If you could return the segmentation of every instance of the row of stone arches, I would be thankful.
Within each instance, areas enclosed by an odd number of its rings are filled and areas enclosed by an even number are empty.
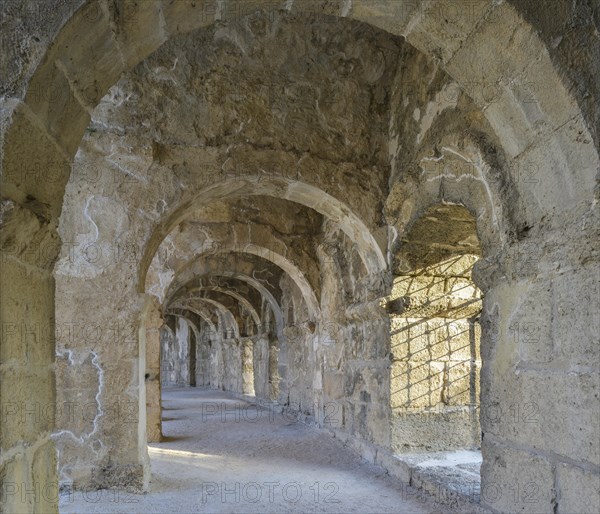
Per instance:
[[[140,405],[136,422],[87,446],[74,460],[82,466],[108,458],[113,468],[85,476],[82,487],[110,485],[110,470],[129,466],[132,484],[142,487],[147,480],[144,427],[147,329],[156,330],[156,321],[145,323],[153,302],[146,296],[147,272],[158,249],[170,232],[199,204],[229,196],[268,195],[303,205],[329,220],[323,237],[328,243],[344,232],[336,244],[324,244],[314,252],[324,268],[319,291],[305,269],[299,274],[285,255],[265,268],[271,274],[283,265],[285,290],[301,289],[298,297],[254,289],[284,306],[272,314],[278,337],[284,334],[291,303],[295,325],[325,324],[328,341],[340,325],[353,352],[379,359],[386,353],[364,334],[370,330],[385,340],[388,329],[377,308],[396,244],[433,204],[464,204],[477,221],[483,263],[476,272],[477,283],[486,295],[482,320],[483,374],[488,373],[481,395],[507,408],[506,398],[533,395],[549,380],[544,364],[553,361],[552,373],[564,371],[571,395],[595,381],[595,369],[582,356],[594,351],[590,333],[570,356],[564,349],[573,342],[560,317],[549,357],[518,340],[506,341],[507,327],[521,320],[540,319],[535,305],[563,305],[569,293],[553,262],[558,259],[578,283],[589,289],[578,268],[594,261],[578,257],[593,227],[598,157],[586,116],[562,83],[544,43],[510,3],[483,2],[458,14],[450,31],[441,10],[425,9],[418,3],[395,5],[388,2],[288,2],[263,6],[271,16],[302,16],[305,10],[322,21],[338,17],[348,24],[358,22],[404,36],[412,47],[401,50],[421,62],[433,57],[465,93],[464,99],[490,134],[476,145],[469,139],[436,135],[416,150],[401,148],[399,137],[406,116],[394,122],[389,138],[393,180],[370,181],[378,166],[364,167],[364,197],[356,193],[355,184],[341,175],[332,184],[354,192],[341,201],[329,187],[315,187],[323,176],[306,170],[340,168],[352,179],[356,169],[341,161],[329,165],[312,156],[303,160],[304,182],[270,175],[269,183],[242,176],[202,188],[192,179],[187,183],[147,181],[154,193],[163,186],[169,191],[156,203],[157,194],[134,200],[123,213],[117,200],[124,184],[94,183],[100,192],[74,210],[62,201],[71,158],[101,149],[112,165],[143,177],[151,168],[156,177],[192,158],[189,146],[179,150],[163,145],[136,146],[125,140],[116,143],[92,137],[98,126],[88,124],[93,109],[122,73],[143,60],[162,45],[177,47],[177,37],[223,18],[228,2],[154,2],[128,5],[126,18],[117,3],[85,2],[80,9],[64,14],[62,29],[49,29],[40,42],[45,58],[32,57],[8,85],[9,100],[3,100],[3,196],[6,258],[2,260],[3,321],[7,329],[3,342],[2,394],[24,404],[30,392],[44,392],[43,400],[53,404],[51,361],[54,350],[69,357],[59,364],[59,378],[72,380],[71,363],[88,364],[84,371],[95,386],[85,392],[91,402],[111,390],[120,391],[114,401]],[[559,502],[550,484],[558,483],[567,506],[572,476],[597,477],[597,448],[593,442],[593,410],[576,409],[581,445],[555,444],[548,428],[512,433],[505,420],[490,423],[483,479],[509,486],[512,478],[491,466],[496,455],[508,456],[510,469],[536,470],[548,492],[544,505]],[[3,478],[24,483],[54,479],[54,442],[51,424],[28,425],[10,416],[2,426]],[[56,312],[54,303],[53,256],[39,248],[59,249],[57,229],[61,208],[64,220],[84,236],[78,243],[128,243],[128,235],[143,244],[131,262],[121,256],[103,263],[85,261],[74,273],[65,263],[64,250],[59,264]],[[82,351],[73,350],[21,328],[20,319],[41,327],[87,322],[91,311],[106,322],[101,340],[83,341]],[[348,418],[358,422],[346,429],[370,442],[387,446],[389,433],[377,423],[360,425],[366,399],[352,405]],[[324,347],[322,357],[332,372],[322,377],[323,389],[340,390],[339,351],[335,344]],[[524,244],[542,245],[546,239],[565,238],[572,252],[549,248],[546,257],[532,260]],[[96,418],[78,421],[67,438],[78,441],[96,433],[102,407]],[[235,157],[253,171],[274,155],[252,157],[241,143]],[[472,92],[473,84],[501,84],[494,101]],[[510,94],[508,82],[526,85],[535,107]],[[344,311],[351,323],[338,319],[339,302],[354,289],[361,290]],[[373,400],[371,419],[385,418],[390,402]],[[452,160],[462,161],[458,177],[450,165],[431,171],[427,164]],[[242,260],[245,273],[225,277],[261,284]],[[41,168],[57,179],[45,184],[29,171]],[[439,106],[428,95],[418,111],[433,113]],[[504,280],[530,295],[531,299],[514,298]],[[517,365],[524,367],[509,391],[504,384]],[[298,155],[281,155],[282,170],[298,163]],[[141,211],[148,221],[138,233],[132,212]],[[110,306],[98,291],[113,291],[121,300]],[[586,230],[566,237],[573,216]],[[8,500],[15,510],[34,510],[13,495]],[[404,98],[396,82],[392,101],[399,112]],[[521,467],[522,457],[540,451],[544,456]],[[501,27],[513,27],[514,37],[507,47]],[[367,374],[361,379],[377,390],[379,377]],[[505,495],[495,509],[511,509],[514,502]],[[335,269],[351,269],[335,288]],[[123,375],[110,363],[117,362],[136,371]],[[558,406],[570,417],[570,395]],[[158,270],[159,291],[170,272]],[[323,303],[323,283],[335,289]],[[100,109],[108,109],[120,92],[113,90],[111,102],[101,103]],[[313,399],[298,393],[299,404],[314,404]],[[344,259],[322,259],[327,253],[344,254]],[[386,223],[380,223],[378,206],[386,209]],[[125,158],[128,152],[136,153],[134,167]],[[554,284],[555,296],[548,297],[548,283]],[[111,353],[111,359],[100,360],[100,352]],[[120,277],[139,277],[120,285]],[[378,361],[374,369],[383,370],[386,364]],[[548,84],[557,92],[549,99]],[[97,223],[105,214],[111,223]],[[401,269],[412,278],[415,269]],[[400,162],[405,149],[411,158]],[[535,57],[533,74],[528,57]],[[542,277],[530,282],[535,271]]]

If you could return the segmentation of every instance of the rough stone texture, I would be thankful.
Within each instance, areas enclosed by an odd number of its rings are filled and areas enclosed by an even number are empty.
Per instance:
[[[478,319],[481,309],[481,293],[471,280],[472,269],[478,258],[479,250],[474,220],[464,208],[456,206],[441,206],[430,209],[418,220],[404,239],[395,258],[395,266],[399,275],[395,277],[390,296],[386,300],[385,306],[391,317],[391,342],[392,369],[391,373],[392,447],[396,452],[409,452],[417,450],[437,451],[464,448],[478,448],[480,444],[480,429],[478,421],[480,358],[480,333],[478,329]]]
[[[486,444],[483,450],[482,479],[481,490],[481,502],[499,512],[548,512],[553,510],[553,506],[556,502],[556,492],[554,488],[554,473],[552,464],[545,458],[528,452],[497,444]]]
[[[161,416],[162,412],[161,399],[161,330],[164,325],[164,321],[157,302],[148,301],[144,312],[140,338],[140,352],[145,346],[145,373],[144,377],[146,402],[146,424],[148,442],[160,442],[162,438]]]
[[[561,464],[557,470],[557,478],[559,503],[559,512],[564,513],[574,512],[589,513],[597,512],[600,508],[600,479],[598,475],[586,470],[565,464]],[[574,491],[582,490],[588,492],[588,494],[575,494]]]
[[[450,318],[460,331],[477,306],[458,308],[471,278],[483,295],[479,352],[469,358],[469,402],[481,382],[482,504],[497,511],[567,511],[598,503],[590,487],[600,475],[598,333],[599,238],[598,73],[598,9],[592,0],[559,1],[543,10],[536,1],[480,1],[460,10],[450,1],[333,0],[258,2],[165,0],[24,1],[0,4],[2,42],[0,84],[2,326],[0,398],[5,415],[0,426],[2,490],[54,480],[53,441],[59,445],[59,479],[80,488],[148,486],[147,437],[161,422],[147,404],[160,396],[145,375],[155,369],[159,338],[144,335],[159,324],[147,311],[152,296],[164,318],[176,316],[190,324],[187,378],[192,382],[257,394],[352,439],[365,455],[393,450],[399,433],[416,449],[446,426],[457,427],[447,444],[460,446],[466,432],[466,354],[434,329]],[[417,370],[436,391],[419,410],[435,402],[450,410],[428,429],[427,421],[396,424],[392,381],[399,366],[411,373]],[[434,334],[416,334],[415,350],[428,348],[426,361],[393,353],[391,332],[401,319],[426,319]],[[434,271],[431,276],[454,280],[459,290],[413,273],[447,253],[472,254],[479,247],[472,277],[461,270]],[[21,415],[33,397],[63,413],[68,402],[76,402],[75,415],[50,420]],[[430,236],[451,236],[430,255],[410,246],[410,230]],[[10,512],[50,511],[55,507],[9,494],[3,506]],[[414,274],[432,291],[428,296],[399,285]],[[540,502],[529,502],[533,490],[522,488],[533,479]],[[474,223],[455,213],[457,204],[469,211]],[[443,235],[436,227],[442,219],[454,227]]]

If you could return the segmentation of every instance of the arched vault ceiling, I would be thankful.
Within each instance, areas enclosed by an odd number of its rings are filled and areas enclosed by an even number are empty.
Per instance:
[[[161,223],[155,231],[146,249],[142,263],[140,280],[145,283],[146,271],[158,247],[165,237],[173,228],[186,219],[189,212],[194,210],[194,205],[210,201],[216,198],[261,195],[270,195],[282,197],[297,203],[303,204],[317,211],[337,224],[343,232],[347,234],[356,247],[367,270],[372,273],[377,273],[383,271],[386,265],[382,249],[373,235],[360,219],[344,204],[316,187],[308,184],[279,177],[273,177],[267,182],[256,182],[250,177],[243,177],[229,180],[207,187],[193,199],[181,205],[177,211],[168,219]]]
[[[211,319],[216,321],[215,326],[225,328],[223,329],[237,330],[237,324],[234,316],[225,306],[216,301],[204,298],[200,298],[193,301],[177,301],[170,304],[167,309],[166,312],[173,309],[186,309],[201,312],[211,316]]]
[[[188,300],[192,300],[203,296],[214,299],[227,306],[229,310],[232,310],[232,300],[239,305],[236,305],[236,311],[240,317],[247,313],[251,316],[254,323],[259,330],[261,322],[259,310],[246,298],[236,291],[216,286],[197,287],[190,291]]]
[[[581,344],[591,320],[589,270],[598,256],[592,247],[598,203],[598,34],[594,0],[561,1],[558,8],[544,9],[535,0],[482,0],[448,14],[437,0],[259,0],[246,3],[235,0],[152,0],[133,2],[125,14],[121,0],[67,2],[47,0],[43,12],[56,11],[40,22],[31,2],[1,2],[2,22],[19,44],[8,44],[1,77],[2,238],[20,249],[6,261],[9,287],[2,287],[2,319],[52,328],[53,320],[95,319],[102,328],[116,321],[137,326],[146,272],[164,237],[200,205],[217,198],[263,195],[291,200],[316,210],[348,235],[370,275],[386,269],[387,227],[381,211],[390,186],[404,181],[408,192],[420,191],[411,181],[428,180],[415,158],[423,148],[430,148],[434,159],[444,154],[435,119],[452,111],[462,118],[498,171],[495,182],[476,176],[494,199],[514,212],[518,223],[506,232],[502,268],[494,275],[495,295],[488,296],[501,324],[488,317],[484,325],[491,335],[514,320],[553,316],[551,363],[515,343],[487,353],[500,367],[489,366],[482,393],[488,400],[506,402],[556,386],[559,401],[548,402],[547,420],[573,420],[580,425],[577,439],[550,422],[543,431],[514,431],[506,420],[491,427],[500,435],[484,442],[483,483],[508,484],[535,452],[534,476],[548,476],[546,489],[562,493],[545,499],[544,510],[567,510],[568,484],[599,465],[592,413],[593,387],[589,387],[589,356],[596,347]],[[22,402],[39,394],[46,404],[56,404],[53,385],[55,338],[27,338],[37,344],[33,352],[23,351],[21,338],[1,343],[12,358],[9,368],[1,367],[2,395]],[[136,488],[146,474],[144,431],[101,415],[89,434],[119,443],[104,446],[99,438],[83,460],[96,472],[117,461]],[[19,423],[2,429],[2,439],[17,465],[7,467],[6,482],[43,477],[56,484],[56,464],[46,425],[27,427],[27,445]],[[50,272],[60,251],[60,241],[131,243],[137,250],[130,261],[111,258],[104,267],[91,263],[59,271],[55,285]],[[269,287],[252,277],[253,263],[225,271],[205,262],[182,286],[193,283],[194,275],[231,277],[250,284],[270,303],[281,331],[282,311]],[[134,344],[97,347],[99,361],[138,370],[139,352]],[[137,383],[107,364],[99,379],[98,397],[106,401],[111,391],[135,393]],[[374,407],[387,396],[372,372],[362,381],[369,389],[351,391],[363,407]],[[364,423],[380,417],[369,410],[364,420],[348,418],[354,434],[385,445],[385,436]],[[520,271],[517,243],[543,248],[541,261]],[[408,194],[403,219],[413,220],[427,203]],[[238,13],[232,22],[227,14],[247,4],[264,6],[266,13]],[[444,183],[434,178],[430,192],[445,201]],[[493,509],[514,512],[516,502],[504,497]],[[518,452],[502,474],[492,462]],[[353,364],[340,370],[343,380],[359,372]],[[580,504],[589,500],[582,487],[572,491]],[[388,367],[386,352],[376,351],[378,366]],[[543,283],[527,285],[525,279],[543,274]],[[103,473],[89,485],[96,489],[106,483]],[[15,496],[5,510],[22,511]],[[579,317],[564,305],[583,307]],[[57,249],[40,256],[39,245]],[[575,402],[562,392],[576,392]]]
[[[211,311],[203,306],[199,306],[197,305],[192,308],[174,307],[170,308],[166,313],[168,316],[169,314],[183,317],[190,319],[191,318],[190,313],[200,317],[209,327],[215,334],[217,332],[219,324],[219,319],[215,311]]]
[[[589,112],[582,113],[578,105],[586,88],[573,88],[573,98],[563,82],[560,68],[567,57],[544,43],[552,40],[551,25],[534,17],[535,28],[520,16],[523,11],[532,19],[530,4],[482,0],[469,9],[452,11],[452,24],[442,9],[432,8],[443,2],[392,2],[385,0],[252,2],[250,12],[265,7],[265,14],[237,13],[234,22],[223,13],[240,2],[224,0],[210,16],[205,15],[212,0],[193,2],[141,2],[126,16],[112,4],[101,10],[96,2],[82,2],[83,8],[69,13],[56,9],[61,21],[48,27],[28,60],[3,84],[15,100],[7,105],[12,117],[4,145],[10,149],[4,160],[6,174],[10,177],[12,168],[20,165],[25,154],[49,164],[59,177],[49,188],[31,175],[20,181],[6,180],[5,194],[19,202],[35,197],[39,215],[48,219],[60,212],[63,193],[69,174],[64,168],[77,149],[94,108],[125,70],[147,67],[170,94],[196,81],[213,87],[219,111],[229,91],[204,79],[216,69],[206,65],[201,75],[192,70],[187,77],[174,77],[179,70],[173,59],[163,59],[170,49],[179,54],[186,36],[189,47],[231,67],[239,55],[258,61],[263,58],[284,73],[289,71],[286,60],[277,59],[276,48],[267,51],[259,42],[272,42],[273,47],[290,48],[299,64],[314,50],[326,60],[316,63],[315,69],[335,71],[337,80],[319,80],[333,89],[329,112],[336,114],[335,88],[352,86],[359,79],[370,85],[369,102],[354,94],[353,105],[362,106],[369,135],[373,126],[368,116],[387,110],[377,91],[388,91],[381,82],[389,71],[383,64],[393,63],[408,71],[398,56],[411,52],[446,72],[482,111],[501,149],[512,159],[520,158],[522,166],[534,161],[540,151],[551,148],[548,183],[558,182],[554,198],[551,188],[535,198],[527,214],[530,224],[553,212],[567,212],[576,200],[575,189],[593,190],[598,163],[597,150],[590,143]],[[388,157],[398,158],[401,134],[391,132],[392,147],[370,143],[366,151],[352,138],[345,138],[343,122],[338,130],[319,138],[327,148],[343,148],[358,158],[336,162],[341,168],[351,162],[365,171],[364,155],[388,166]],[[121,123],[117,115],[112,126],[100,122],[92,131],[102,127],[128,133],[145,123],[151,131],[157,126],[147,113],[138,110],[138,116]],[[138,100],[121,83],[111,94],[111,100],[100,109],[111,117],[118,108]],[[222,134],[232,138],[256,127],[248,123],[233,125],[236,116],[216,120],[223,126],[230,125]],[[301,161],[312,160],[312,164],[329,162],[316,156],[299,155],[288,169],[304,173]],[[168,147],[146,137],[151,155],[159,160],[168,153]],[[159,112],[167,113],[169,94],[150,98]],[[336,127],[322,109],[312,119],[322,120],[325,127]],[[559,27],[569,23],[569,8],[556,14]],[[377,183],[354,182],[368,194],[378,189]],[[510,90],[515,84],[522,88],[531,107],[523,106],[523,97]],[[560,183],[577,180],[577,187],[566,193]],[[12,144],[24,132],[33,144]],[[483,95],[486,85],[497,85],[495,95]],[[250,143],[255,149],[272,141],[259,139]],[[115,166],[128,167],[115,151]],[[363,177],[378,177],[377,164]],[[177,170],[177,180],[185,178],[185,166]],[[270,99],[277,89],[267,87],[264,94]],[[346,33],[351,33],[352,46],[343,44]],[[227,172],[223,159],[218,159],[219,170]],[[531,194],[533,187],[521,184],[517,186]],[[228,140],[225,146],[235,152],[237,146]],[[178,116],[165,118],[183,126]],[[514,33],[507,44],[505,33],[511,29]],[[596,81],[585,81],[597,92]],[[197,134],[194,124],[185,134]],[[204,141],[220,143],[217,136]],[[372,108],[371,99],[378,103],[379,109]],[[148,200],[156,206],[156,199],[149,195]],[[208,48],[220,45],[219,53]],[[210,120],[209,110],[201,120]],[[289,38],[280,39],[282,29]],[[284,124],[296,128],[300,122]],[[234,173],[241,169],[233,162]],[[136,169],[126,169],[134,177]],[[389,121],[380,116],[379,124]],[[302,92],[297,98],[310,97]],[[405,36],[405,45],[397,36]]]
[[[190,310],[173,308],[166,314],[179,315],[183,317],[191,324],[196,336],[201,336],[204,331],[209,336],[217,333],[217,327],[210,321],[205,320],[202,316],[197,313]]]
[[[274,320],[278,336],[283,338],[284,321],[280,303],[266,285],[265,281],[239,271],[232,271],[233,267],[228,268],[227,271],[213,270],[208,269],[201,265],[194,273],[191,273],[187,282],[183,281],[174,288],[172,293],[166,298],[165,305],[175,304],[179,299],[188,297],[191,293],[207,284],[212,285],[220,285],[234,291],[239,291],[249,296],[258,294],[269,306],[274,316]],[[253,291],[248,293],[246,287]]]
[[[191,295],[184,300],[190,302],[207,300],[216,302],[230,312],[235,318],[239,325],[243,318],[245,313],[239,302],[229,295],[223,294],[216,291],[206,291],[206,290],[197,294]],[[183,302],[183,299],[178,300]]]
[[[239,325],[237,319],[228,307],[217,301],[206,297],[189,299],[183,301],[179,301],[172,303],[174,308],[193,309],[200,305],[206,305],[208,309],[215,309],[220,322],[219,326],[231,332],[231,336],[238,338],[240,337]]]
[[[259,291],[247,283],[240,280],[221,276],[209,276],[211,277],[196,278],[189,282],[178,294],[175,298],[181,298],[192,297],[205,291],[218,291],[228,295],[236,299],[245,305],[255,320],[259,322],[263,314],[264,303],[268,305],[268,300],[262,296]]]
[[[215,255],[230,252],[248,253],[260,256],[282,268],[313,302],[320,298],[320,281],[318,261],[316,255],[316,246],[321,243],[322,217],[312,210],[293,202],[263,197],[239,199],[212,203],[191,214],[189,219],[179,224],[162,242],[153,260],[147,277],[146,290],[162,298],[169,283],[164,277],[175,276],[192,260],[202,254]]]
[[[212,27],[175,38],[117,83],[94,111],[86,153],[104,157],[105,164],[129,175],[131,190],[143,189],[147,194],[130,194],[135,206],[152,215],[151,210],[165,218],[148,243],[141,269],[141,280],[162,239],[194,210],[213,200],[261,195],[289,200],[308,207],[335,222],[355,243],[369,273],[385,269],[385,256],[374,234],[381,226],[382,203],[386,191],[389,162],[387,144],[390,91],[402,41],[358,23],[345,22],[342,32],[330,24],[315,24],[312,35],[306,39],[305,20],[282,14],[279,22],[259,16],[253,22],[228,23],[226,27]],[[274,228],[284,231],[289,227],[274,222]],[[279,210],[277,200],[269,208]],[[154,177],[166,176],[157,183]]]
[[[267,290],[271,291],[274,297],[280,300],[283,295],[279,284],[283,274],[283,270],[264,258],[249,254],[237,253],[228,253],[221,255],[202,255],[190,262],[175,278],[167,291],[167,301],[171,300],[182,287],[193,279],[211,275],[218,276],[230,271],[239,274],[252,278],[257,282],[262,284]]]
[[[450,77],[399,38],[352,20],[330,23],[303,15],[280,12],[254,15],[174,37],[117,83],[96,108],[82,154],[93,155],[132,179],[127,194],[132,209],[161,222],[142,237],[144,252],[139,269],[139,289],[144,290],[147,269],[165,237],[197,207],[215,199],[262,195],[285,198],[310,207],[339,225],[356,246],[369,275],[385,270],[388,235],[382,213],[390,176],[414,175],[420,171],[415,147],[430,144],[435,137],[435,118],[451,111],[470,113],[464,124],[490,133],[483,143],[497,143],[486,114],[475,109],[478,100],[462,93]],[[374,16],[377,26],[386,7],[375,3],[368,7],[357,2],[351,8],[358,18]],[[526,216],[537,216],[548,204],[545,191],[527,205]],[[439,55],[449,63],[460,48],[454,42]],[[502,182],[497,189],[513,201],[519,201],[512,188]],[[427,54],[433,50],[420,34],[412,43]],[[593,175],[591,167],[576,179],[582,184]],[[506,150],[509,156],[521,142],[520,134]],[[315,277],[308,277],[313,290],[318,294]],[[492,6],[477,13],[483,19]]]

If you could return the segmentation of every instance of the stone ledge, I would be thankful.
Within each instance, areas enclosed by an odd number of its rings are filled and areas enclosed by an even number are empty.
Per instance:
[[[400,455],[393,454],[385,449],[358,438],[342,430],[325,428],[329,434],[368,462],[381,467],[392,477],[400,481],[403,486],[411,486],[420,494],[432,499],[437,503],[448,507],[459,512],[467,512],[479,514],[490,514],[493,512],[479,505],[481,480],[479,472],[482,459],[480,451],[462,450],[447,452],[416,453]],[[258,398],[253,395],[238,393],[229,393],[260,408],[270,409],[279,414],[284,412],[296,415],[298,421],[322,430],[312,416],[308,416],[288,409],[276,401],[270,401]]]
[[[489,514],[493,512],[479,505],[481,479],[479,472],[482,454],[478,451],[462,450],[458,451],[395,455],[385,449],[369,443],[339,430],[328,430],[331,435],[366,460],[385,469],[388,474],[438,503],[456,511],[483,514]]]

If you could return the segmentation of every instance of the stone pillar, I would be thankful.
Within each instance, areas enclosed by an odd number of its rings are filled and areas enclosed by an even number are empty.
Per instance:
[[[222,352],[222,361],[218,371],[221,379],[222,389],[234,392],[243,393],[243,344],[241,340],[237,339],[226,339],[221,342]]]
[[[242,339],[242,391],[244,394],[255,395],[254,380],[254,366],[253,351],[254,343],[251,338]]]
[[[507,249],[507,259],[514,259],[511,273],[503,269],[502,280],[491,284],[485,295],[482,317],[481,428],[483,433],[481,499],[483,504],[501,512],[595,512],[600,505],[599,489],[600,445],[597,440],[600,429],[600,394],[599,351],[600,316],[597,309],[600,286],[600,274],[596,262],[579,263],[570,269],[563,262],[559,273],[553,269],[561,259],[562,244],[553,253],[535,253],[544,245],[539,241]],[[578,242],[583,249],[588,244],[582,231],[579,242],[575,240],[576,230],[570,230],[571,240],[564,238],[572,247]]]
[[[210,348],[212,333],[212,331],[209,325],[205,323],[200,323],[199,330],[196,339],[196,363],[195,367],[196,373],[196,386],[210,386]]]
[[[165,324],[160,329],[160,346],[161,350],[160,365],[160,379],[162,387],[175,385],[176,368],[175,350],[175,336],[173,328],[169,325],[173,323],[173,317],[168,317]]]
[[[164,323],[160,309],[156,302],[151,302],[146,308],[143,318],[142,325],[145,337],[146,369],[145,377],[146,399],[146,416],[147,438],[148,442],[160,442],[162,439],[162,425],[161,416],[162,412],[161,399],[160,360],[161,351],[160,344],[160,331]]]
[[[174,357],[176,377],[175,381],[177,385],[182,387],[189,386],[189,346],[190,332],[188,323],[184,318],[178,317],[177,322],[175,336],[176,344],[175,349],[176,353]]]
[[[222,332],[218,329],[212,338],[210,349],[208,369],[209,369],[209,378],[211,389],[224,389],[224,381],[223,383],[224,369],[223,361],[224,353]]]
[[[191,330],[189,336],[189,357],[188,361],[189,371],[189,385],[192,387],[196,387],[196,373],[197,351],[197,333],[195,328],[191,324],[190,326]]]
[[[0,445],[2,456],[0,472],[0,502],[5,513],[57,512],[58,492],[57,488],[55,444],[50,435],[53,429],[55,404],[54,367],[55,348],[54,285],[51,269],[60,243],[53,223],[9,200],[0,202],[0,319],[1,323],[0,346]]]
[[[279,340],[277,337],[267,334],[268,340],[268,364],[269,368],[268,373],[268,383],[269,387],[267,400],[276,401],[279,397],[281,379],[279,373]]]
[[[71,168],[71,151],[48,132],[32,110],[18,99],[5,97],[0,103],[0,152],[2,161],[0,168],[0,377],[0,455],[0,504],[6,513],[42,512],[47,513],[57,512],[58,501],[55,444],[50,435],[54,424],[53,410],[56,405],[55,388],[55,282],[52,272],[62,244],[57,232],[65,185],[69,179]],[[34,488],[35,483],[40,491],[47,490],[50,494],[31,496],[23,493]],[[81,109],[73,109],[72,115],[83,114],[83,119],[88,115]],[[68,86],[60,92],[70,94]],[[38,405],[43,411],[35,412]],[[26,413],[33,408],[33,414]]]
[[[253,346],[254,376],[254,390],[257,398],[270,399],[269,383],[270,367],[269,340],[267,335],[260,335],[262,336],[257,336]]]

